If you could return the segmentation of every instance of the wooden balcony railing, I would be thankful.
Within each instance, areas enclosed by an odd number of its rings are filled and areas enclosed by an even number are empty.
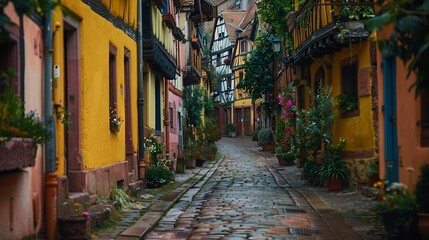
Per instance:
[[[292,16],[291,25],[293,29],[294,43],[294,47],[296,50],[296,56],[311,50],[317,55],[324,54],[323,50],[318,52],[316,48],[322,48],[324,49],[341,47],[339,43],[343,42],[343,40],[360,41],[369,36],[369,31],[365,30],[361,21],[371,17],[374,5],[373,1],[369,0],[307,0],[302,4],[297,12]],[[341,29],[348,28],[347,34],[340,35]],[[348,24],[359,20],[362,24]],[[290,22],[290,15],[287,20]]]

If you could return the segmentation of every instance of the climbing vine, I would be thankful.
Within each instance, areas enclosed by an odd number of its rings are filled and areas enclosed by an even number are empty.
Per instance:
[[[252,98],[253,101],[261,97],[263,93],[272,92],[273,88],[273,73],[269,66],[272,66],[272,63],[274,55],[271,42],[268,33],[264,33],[260,35],[256,41],[256,47],[254,51],[252,51],[250,56],[247,60],[244,65],[246,74],[244,78],[241,82],[237,84],[237,88],[242,88],[246,90]]]
[[[415,89],[415,93],[417,97],[422,91],[429,91],[429,68],[426,66],[429,61],[429,0],[406,0],[390,1],[378,0],[377,4],[384,7],[382,14],[368,21],[367,26],[372,29],[380,30],[383,26],[393,24],[393,31],[389,39],[379,40],[379,46],[383,53],[387,55],[395,55],[401,59],[406,66],[408,71],[408,78],[413,71],[417,76],[415,82],[412,83],[409,90]]]

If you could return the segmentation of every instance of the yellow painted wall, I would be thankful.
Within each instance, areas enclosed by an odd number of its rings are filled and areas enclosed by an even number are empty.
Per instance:
[[[375,137],[373,125],[371,99],[371,95],[359,97],[359,103],[360,115],[355,117],[341,118],[338,110],[336,110],[336,117],[333,128],[333,135],[335,143],[340,137],[346,139],[347,143],[344,147],[343,151],[351,151],[374,150],[375,146]],[[339,95],[341,90],[341,67],[340,63],[341,61],[354,55],[358,55],[358,69],[370,67],[370,56],[369,54],[370,40],[368,40],[344,49],[334,55],[331,74],[331,77],[327,76],[326,80],[332,80],[333,88],[332,96],[335,97]],[[313,77],[318,68],[313,64],[311,71]]]
[[[117,48],[116,68],[117,72],[117,103],[119,115],[123,120],[125,116],[124,107],[124,47],[130,51],[131,97],[132,109],[137,109],[137,90],[137,47],[136,42],[121,30],[116,28],[113,24],[91,10],[89,6],[79,1],[64,1],[63,6],[80,20],[80,66],[81,92],[81,113],[82,153],[84,169],[92,169],[120,162],[125,160],[125,125],[123,124],[120,131],[117,135],[110,132],[109,127],[109,42]],[[58,58],[53,61],[63,69],[65,68],[62,62],[62,36],[55,40],[55,54]],[[59,175],[64,174],[63,161],[64,163],[63,137],[59,135],[58,143],[59,153]],[[136,15],[137,11],[136,3],[130,3],[130,10],[127,19],[134,28],[137,21]],[[58,83],[54,102],[62,102],[63,81],[62,76]],[[119,10],[125,3],[119,0],[112,1],[111,11],[115,14],[122,14]],[[59,9],[54,14],[56,20],[61,26],[55,37],[63,35],[61,14]],[[137,126],[137,114],[133,113],[132,125],[135,130]],[[137,131],[133,131],[135,149],[137,142]],[[110,1],[103,1],[104,4],[110,4]]]
[[[144,91],[145,101],[144,112],[145,110],[144,119],[144,123],[146,127],[150,128],[155,129],[156,123],[155,92],[155,85],[156,73],[152,66],[146,63],[144,66]],[[164,86],[163,77],[159,75],[160,86],[161,96],[161,119],[163,122],[164,116],[164,101],[165,97],[164,92]],[[161,131],[164,132],[164,126],[161,122]]]

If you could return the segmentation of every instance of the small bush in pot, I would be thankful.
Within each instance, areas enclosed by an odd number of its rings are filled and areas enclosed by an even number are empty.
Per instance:
[[[320,174],[322,178],[328,181],[328,189],[332,191],[343,189],[341,183],[343,179],[348,179],[350,173],[347,167],[342,158],[342,148],[346,141],[341,138],[337,145],[328,145],[325,150],[325,154],[323,155],[321,165]],[[331,187],[334,182],[339,185]]]
[[[258,141],[258,135],[261,129],[262,129],[261,126],[256,126],[255,130],[252,132],[252,141]]]
[[[149,168],[146,181],[147,181],[147,186],[150,188],[160,187],[161,186],[167,184],[173,180],[174,180],[174,176],[173,175],[168,168],[162,165],[157,165],[159,166],[154,166],[150,168]]]
[[[273,132],[271,128],[262,128],[259,133],[258,136],[258,144],[259,146],[263,146],[267,144],[273,144],[274,142],[273,136]]]

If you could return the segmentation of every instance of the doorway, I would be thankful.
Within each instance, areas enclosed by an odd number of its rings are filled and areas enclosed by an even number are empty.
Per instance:
[[[69,18],[65,18],[63,23],[64,29],[63,35],[64,39],[64,107],[67,111],[69,120],[64,129],[64,140],[65,172],[68,177],[74,172],[83,170],[83,166],[81,154],[81,142],[80,121],[81,117],[80,110],[80,101],[81,97],[80,92],[80,63],[79,26],[79,22]],[[72,192],[81,192],[80,186],[69,181],[69,190]]]

